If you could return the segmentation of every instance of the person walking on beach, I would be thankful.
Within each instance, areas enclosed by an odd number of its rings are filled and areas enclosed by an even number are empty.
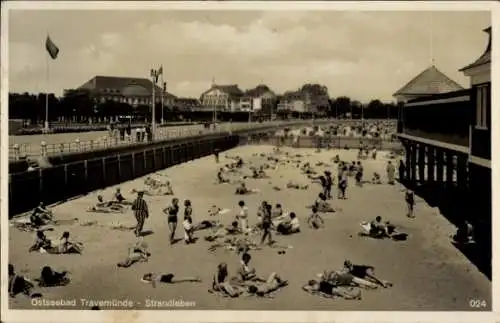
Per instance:
[[[163,211],[167,216],[167,220],[170,232],[170,244],[173,244],[175,240],[175,236],[178,220],[179,205],[179,201],[178,198],[173,198],[172,201],[171,205],[164,209]]]
[[[388,180],[388,184],[393,185],[395,184],[395,168],[391,161],[388,161],[388,163],[386,169]]]
[[[132,205],[132,209],[134,212],[137,221],[137,225],[135,231],[135,235],[139,237],[143,229],[145,221],[145,219],[149,217],[149,214],[147,202],[143,199],[144,193],[143,191],[139,191],[137,194],[137,198],[136,199],[133,203]]]

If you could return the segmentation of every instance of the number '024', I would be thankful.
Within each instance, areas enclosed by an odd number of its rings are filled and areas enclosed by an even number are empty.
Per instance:
[[[470,299],[469,302],[469,306],[472,308],[483,308],[487,307],[487,302],[485,300],[475,299]]]

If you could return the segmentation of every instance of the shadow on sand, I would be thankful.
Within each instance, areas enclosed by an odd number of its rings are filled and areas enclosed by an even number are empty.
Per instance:
[[[474,236],[477,243],[469,244],[460,244],[454,243],[450,236],[450,242],[464,255],[491,281],[492,277],[492,253],[491,230],[491,213],[486,217],[482,219],[478,219],[482,214],[483,218],[486,212],[477,211],[483,209],[478,202],[472,201],[471,197],[455,188],[446,188],[444,184],[432,184],[428,183],[420,184],[408,183],[403,181],[402,183],[405,187],[414,191],[416,195],[421,198],[432,207],[437,207],[442,215],[450,222],[458,228],[466,220],[474,226]]]

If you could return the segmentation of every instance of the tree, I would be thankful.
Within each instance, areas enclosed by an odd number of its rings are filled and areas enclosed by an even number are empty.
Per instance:
[[[335,99],[337,111],[337,115],[340,116],[345,116],[346,113],[351,113],[351,100],[349,97],[345,96],[340,96]]]

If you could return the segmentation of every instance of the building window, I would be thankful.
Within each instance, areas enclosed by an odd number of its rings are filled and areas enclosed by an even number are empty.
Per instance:
[[[481,85],[476,88],[476,127],[481,128],[487,128],[488,124],[487,115],[490,97],[489,99],[489,85]]]

